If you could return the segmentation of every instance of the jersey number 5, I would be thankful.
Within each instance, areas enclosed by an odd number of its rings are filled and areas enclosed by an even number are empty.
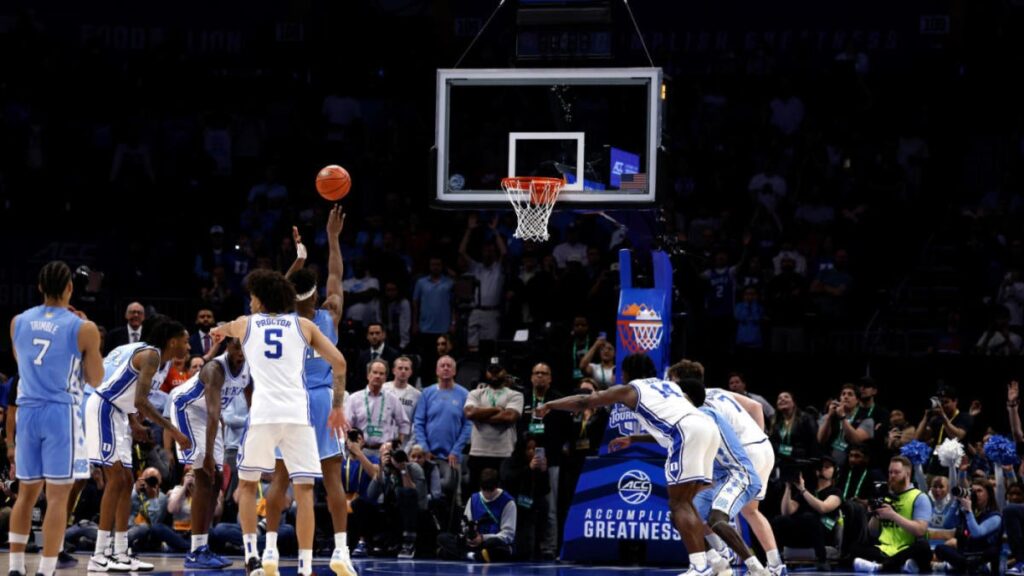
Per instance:
[[[265,331],[265,343],[271,348],[264,352],[265,357],[269,359],[279,359],[282,355],[282,345],[281,338],[283,338],[283,329],[269,329]]]

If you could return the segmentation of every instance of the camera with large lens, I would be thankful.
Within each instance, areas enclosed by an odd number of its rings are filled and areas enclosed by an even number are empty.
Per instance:
[[[880,508],[887,505],[891,506],[893,501],[889,492],[887,483],[883,481],[874,482],[873,496],[868,501],[869,510],[874,513]]]
[[[950,495],[954,498],[962,498],[967,497],[971,494],[970,490],[961,486],[957,485],[950,488]]]
[[[359,440],[363,433],[357,428],[351,428],[347,434],[348,440],[354,443],[358,443]]]
[[[462,519],[462,531],[463,537],[467,540],[475,540],[479,534],[477,521],[471,520],[464,517]]]

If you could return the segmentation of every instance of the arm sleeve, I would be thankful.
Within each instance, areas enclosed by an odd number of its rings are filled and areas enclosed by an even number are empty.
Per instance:
[[[980,524],[978,524],[974,514],[966,514],[967,518],[967,526],[971,535],[971,539],[982,538],[986,537],[991,534],[1000,529],[1002,523],[1001,516],[997,515],[990,516]]]
[[[506,407],[506,409],[515,410],[520,418],[522,416],[524,407],[524,398],[522,393],[516,392],[511,398],[509,403]]]
[[[510,500],[503,509],[501,516],[501,526],[499,534],[497,536],[511,546],[515,540],[515,530],[517,518],[517,509],[514,500]]]
[[[873,440],[874,436],[874,430],[875,426],[873,418],[866,418],[858,425],[858,429],[864,431],[868,433],[868,438]]]
[[[387,394],[388,400],[391,404],[393,413],[398,424],[399,432],[407,436],[411,434],[411,424],[403,406],[397,396],[391,394]]]
[[[428,437],[426,433],[426,420],[428,391],[424,391],[417,402],[415,407],[413,427],[416,440],[428,453],[432,453]]]
[[[923,521],[927,523],[930,521],[932,513],[932,508],[930,500],[925,493],[922,492],[916,497],[914,501],[911,519],[915,521]]]

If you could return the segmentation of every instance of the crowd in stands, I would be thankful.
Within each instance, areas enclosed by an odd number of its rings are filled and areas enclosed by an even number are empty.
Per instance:
[[[676,309],[689,314],[676,333],[686,352],[722,375],[773,354],[797,358],[830,348],[841,334],[865,332],[874,313],[905,294],[896,289],[933,238],[947,249],[955,298],[929,308],[929,353],[1016,356],[1024,352],[1023,134],[1017,109],[1006,126],[959,146],[960,133],[946,124],[963,102],[914,79],[873,75],[870,51],[851,42],[818,70],[795,69],[760,48],[673,87],[680,96],[667,116],[658,234],[641,237],[594,215],[556,212],[549,244],[514,241],[511,212],[424,212],[428,195],[407,167],[420,167],[431,140],[432,107],[390,90],[396,81],[362,70],[360,87],[339,82],[321,61],[310,72],[276,60],[257,72],[219,81],[216,71],[153,49],[126,63],[98,41],[75,51],[49,37],[28,11],[0,37],[0,58],[8,81],[0,85],[0,214],[13,223],[45,208],[67,233],[99,247],[81,281],[86,299],[75,304],[105,326],[105,351],[139,339],[142,319],[159,311],[192,322],[191,359],[174,367],[151,399],[164,408],[167,394],[217,354],[209,329],[246,311],[243,277],[256,268],[286,269],[295,256],[294,225],[305,238],[312,269],[326,257],[326,204],[313,193],[309,176],[325,163],[345,164],[355,178],[343,237],[345,309],[339,345],[349,360],[348,419],[355,425],[344,468],[354,554],[434,555],[438,534],[464,534],[463,515],[478,521],[472,545],[441,537],[447,554],[549,559],[557,556],[563,522],[584,458],[596,453],[607,414],[531,416],[538,403],[577,391],[595,391],[616,383],[614,335],[618,294],[617,249],[639,245],[670,249],[676,270]],[[940,541],[934,561],[959,568],[990,559],[997,535],[1006,534],[1014,559],[1024,561],[1022,469],[996,470],[980,446],[993,431],[1024,440],[1009,424],[1018,412],[1016,395],[1007,396],[1008,415],[976,400],[970,383],[935,388],[936,408],[901,400],[895,382],[827,380],[833,392],[787,389],[784,382],[748,381],[738,372],[716,383],[762,402],[780,466],[771,494],[780,541],[791,547],[811,546],[820,564],[848,557],[870,541],[871,499],[915,483],[929,502],[928,528],[870,561],[888,565],[926,535]],[[189,522],[190,474],[176,463],[170,442],[155,428],[147,441],[137,441],[131,539],[136,550],[182,550]],[[962,441],[970,454],[950,485],[946,470],[933,458],[918,477],[892,458],[912,439],[934,444],[952,436]],[[237,473],[228,465],[210,546],[234,553],[242,546],[233,491]],[[68,550],[91,548],[103,479],[95,475],[80,498],[67,537]],[[233,462],[248,407],[242,398],[224,410],[226,462]],[[17,492],[16,481],[0,483],[0,535]],[[281,551],[295,546],[290,506],[278,531]],[[166,200],[166,213],[137,213],[142,196]],[[73,120],[57,81],[79,86]],[[82,212],[115,203],[121,206],[83,224]],[[530,331],[527,348],[508,345],[519,330]],[[975,108],[988,100],[969,91],[961,97]],[[317,493],[317,514],[327,516],[322,490]],[[182,84],[199,88],[172,100]],[[976,496],[954,498],[954,486]],[[32,194],[38,186],[61,194]]]

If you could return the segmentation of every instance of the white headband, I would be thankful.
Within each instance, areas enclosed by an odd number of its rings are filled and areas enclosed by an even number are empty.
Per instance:
[[[297,302],[306,300],[312,297],[316,293],[317,287],[314,283],[314,286],[308,291],[304,293],[297,294],[296,299]]]

